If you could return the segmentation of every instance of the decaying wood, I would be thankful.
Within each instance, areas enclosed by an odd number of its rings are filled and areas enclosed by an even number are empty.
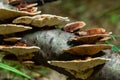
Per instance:
[[[103,57],[111,59],[111,60],[103,65],[96,67],[94,73],[90,76],[92,77],[90,77],[86,80],[120,80],[120,75],[119,77],[120,73],[120,66],[119,68],[120,62],[120,55],[119,54],[114,52],[110,50],[103,51],[105,52],[105,55],[101,56]]]
[[[82,58],[79,56],[69,55],[64,53],[63,50],[72,47],[72,45],[69,45],[68,42],[72,37],[75,37],[75,35],[71,33],[65,32],[61,30],[57,29],[52,29],[54,30],[46,30],[40,31],[27,35],[24,37],[23,36],[22,42],[25,42],[26,44],[38,46],[42,49],[41,50],[38,54],[37,52],[36,55],[37,58],[34,57],[35,62],[37,63],[44,64],[46,66],[51,65],[46,62],[48,61],[46,60],[69,60],[78,59]],[[54,68],[54,70],[58,70],[57,71],[61,73],[62,72],[58,69],[60,68],[61,69],[61,66],[57,67],[59,68],[56,67],[56,69],[55,69],[52,64],[51,67],[52,68]],[[62,70],[63,71],[62,73],[68,76],[70,77],[70,72],[69,75],[67,74],[66,74],[66,70]],[[87,75],[86,79],[89,75],[90,77],[90,75],[85,74],[80,77],[78,78],[85,78],[83,77]],[[107,46],[110,48],[110,46],[106,45]],[[101,59],[103,58],[100,59],[102,63],[102,61]],[[57,66],[57,65],[53,65],[55,66]],[[95,66],[96,66],[98,65],[93,65]],[[72,67],[73,66],[69,67],[72,68]],[[73,79],[76,80],[76,78]],[[44,59],[44,63],[43,61]],[[90,64],[92,65],[94,64]],[[39,55],[41,56],[38,56]],[[71,74],[72,76],[72,73]]]
[[[69,45],[67,44],[68,40],[75,36],[76,35],[74,35],[70,33],[68,33],[58,29],[53,29],[55,30],[46,30],[40,31],[27,35],[26,36],[22,38],[23,42],[25,42],[27,44],[38,46],[39,46],[44,53],[43,55],[46,59],[50,60],[54,59],[58,59],[59,58],[59,54],[60,55],[64,52],[61,52],[65,49],[70,48],[71,45]]]
[[[101,41],[108,40],[104,38],[109,37],[110,33],[105,31],[106,30],[102,28],[86,29],[88,30],[80,29],[86,24],[83,22],[75,22],[67,24],[63,29],[64,30],[58,29],[54,29],[55,25],[59,25],[61,23],[69,20],[68,18],[54,15],[45,14],[39,15],[35,15],[40,13],[38,12],[30,12],[26,10],[30,10],[27,7],[34,8],[34,4],[33,6],[31,6],[26,5],[22,8],[19,9],[26,9],[22,11],[18,11],[6,9],[0,9],[0,13],[4,15],[0,15],[0,19],[1,23],[4,23],[4,20],[6,24],[0,24],[1,28],[5,29],[1,32],[0,40],[3,42],[0,44],[0,51],[5,55],[4,59],[11,58],[11,55],[12,56],[16,57],[19,62],[24,63],[29,63],[33,65],[38,65],[42,64],[44,66],[48,67],[57,71],[69,77],[68,80],[79,80],[83,79],[92,80],[96,79],[97,80],[103,80],[101,79],[107,80],[111,80],[114,78],[117,80],[120,78],[115,76],[118,74],[119,74],[116,67],[119,63],[120,62],[116,63],[115,62],[119,61],[118,54],[114,53],[114,54],[108,51],[107,52],[103,52],[103,50],[112,48],[110,46],[106,44],[96,44],[96,42]],[[19,33],[19,37],[21,37],[21,41],[11,37],[18,37]],[[22,30],[17,28],[21,28],[21,26],[17,24],[21,24],[24,31],[25,32],[21,32]],[[98,67],[102,64],[105,64],[100,68]],[[27,32],[28,29],[32,29],[33,30]],[[28,27],[24,25],[32,26],[33,27]],[[11,42],[13,44],[12,45],[7,43]],[[6,26],[9,30],[5,30]],[[77,32],[77,36],[76,34],[76,30],[80,30]],[[12,40],[17,40],[13,43]],[[116,74],[116,75],[113,75],[112,72]],[[36,29],[35,27],[37,27],[37,31]],[[53,27],[52,29],[49,27]],[[14,35],[12,34],[10,33],[14,33]],[[43,27],[43,29],[40,28]],[[111,73],[108,72],[111,71]],[[10,23],[12,24],[7,24]],[[47,27],[48,29],[45,28]]]

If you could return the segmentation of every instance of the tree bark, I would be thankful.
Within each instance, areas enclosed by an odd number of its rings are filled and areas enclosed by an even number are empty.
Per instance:
[[[24,43],[36,46],[39,46],[41,49],[43,53],[42,54],[43,57],[47,60],[58,60],[63,53],[64,56],[63,51],[65,49],[67,49],[72,46],[68,44],[68,40],[69,42],[71,38],[75,37],[76,36],[71,33],[65,32],[61,30],[57,29],[52,29],[54,30],[46,30],[40,31],[30,34],[29,34],[24,37],[23,38],[22,40]],[[63,55],[62,57],[64,57]]]
[[[110,58],[111,60],[103,65],[99,66],[96,67],[94,72],[92,76],[91,74],[91,77],[86,80],[120,80],[120,55],[114,52],[109,50],[110,51],[105,51],[105,55],[101,57]]]

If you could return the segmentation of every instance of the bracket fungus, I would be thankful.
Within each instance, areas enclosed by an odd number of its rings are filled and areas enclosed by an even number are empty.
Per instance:
[[[103,59],[101,55],[97,56],[94,55],[99,54],[97,53],[101,54],[102,51],[107,49],[111,49],[111,46],[107,44],[99,44],[96,42],[108,40],[109,36],[112,32],[106,32],[106,30],[102,28],[85,29],[81,29],[86,25],[84,21],[78,21],[66,24],[66,25],[62,27],[64,29],[55,29],[56,27],[54,26],[62,24],[63,22],[67,22],[70,20],[66,17],[63,17],[55,15],[47,14],[38,14],[41,12],[34,9],[33,8],[37,5],[35,4],[28,4],[20,5],[19,0],[11,0],[13,1],[8,3],[16,6],[18,10],[17,10],[6,9],[0,8],[0,21],[4,21],[9,20],[9,22],[4,23],[0,24],[0,36],[1,34],[0,40],[4,41],[0,44],[0,51],[4,54],[13,54],[19,58],[19,59],[25,63],[29,63],[30,62],[32,64],[36,63],[40,63],[44,65],[45,66],[50,67],[55,70],[68,76],[68,77],[75,76],[74,78],[76,79],[75,77],[79,78],[86,79],[91,76],[94,71],[94,68],[98,66],[99,65],[103,64],[110,60],[111,59],[106,58],[105,56]],[[81,58],[85,56],[86,57],[91,57],[90,59],[86,59],[84,60]],[[32,61],[24,62],[26,58]],[[51,28],[47,29],[46,29],[46,25],[48,27],[53,27],[51,31]],[[7,43],[12,41],[12,45]],[[44,30],[41,30],[41,28],[45,28]],[[58,70],[62,68],[63,71]],[[30,10],[28,9],[32,10],[34,11],[28,11]],[[29,55],[31,56],[29,58],[28,54]],[[63,72],[65,71],[69,71],[67,72]],[[71,42],[71,44],[68,43]],[[62,58],[59,57],[63,56],[62,57]],[[37,26],[37,31],[36,29]]]
[[[73,74],[78,78],[82,79],[86,79],[91,76],[94,70],[92,69],[95,67],[99,65],[103,64],[111,59],[107,59],[98,57],[99,58],[94,58],[83,60],[79,60],[65,61],[48,61],[48,63],[50,63],[52,65],[64,68],[65,70]]]
[[[15,5],[20,4],[22,0],[7,0],[7,2],[11,5]]]
[[[64,61],[48,61],[48,64],[49,62],[52,66],[53,65],[67,69],[71,70],[80,71],[84,71],[89,69],[94,68],[94,67],[104,63],[107,61],[111,60],[109,59],[108,59],[97,57],[98,58],[94,58],[83,60],[78,60]]]
[[[30,13],[25,11],[18,11],[9,9],[1,8],[0,9],[0,14],[1,12],[0,17],[0,21],[8,20],[9,19],[13,19],[17,17],[24,16],[31,16],[36,15],[42,13],[39,11],[34,13]]]
[[[93,44],[95,45],[91,44],[85,44],[83,45],[76,46],[66,49],[68,50],[63,50],[63,52],[68,53],[75,55],[94,55],[98,53],[102,50],[108,49],[112,49],[110,48],[112,47],[106,44]]]
[[[109,36],[109,34],[93,34],[95,35],[91,35],[81,36],[75,37],[71,39],[71,42],[78,44],[76,45],[81,44],[93,44],[97,42],[104,41],[110,39]]]
[[[23,55],[35,52],[39,50],[40,50],[40,48],[35,46],[0,46],[0,50],[3,51],[8,52],[14,54],[18,56],[19,55]]]
[[[5,41],[16,42],[22,39],[21,37],[12,37],[3,39]]]
[[[0,34],[2,35],[14,33],[28,30],[32,29],[32,27],[22,25],[10,24],[0,24]]]
[[[86,23],[82,21],[75,21],[77,22],[73,22],[66,24],[64,28],[63,27],[64,31],[71,32],[75,32],[73,31],[78,30],[82,28],[86,25]]]
[[[47,14],[43,14],[41,15],[37,15],[32,17],[28,16],[19,17],[14,20],[13,19],[13,23],[18,24],[27,24],[37,27],[51,26],[52,26],[60,24],[60,23],[69,21],[68,17],[64,17],[53,15]]]
[[[111,32],[105,32],[107,31],[103,28],[90,28],[92,29],[81,30],[77,31],[76,34],[81,35],[88,35],[101,34],[111,34]]]
[[[37,11],[37,7],[35,7],[39,4],[35,3],[30,3],[32,4],[25,2],[27,1],[19,0],[8,0],[7,3],[10,3],[8,4],[12,5],[18,9],[16,10],[23,11],[32,13],[36,13]]]

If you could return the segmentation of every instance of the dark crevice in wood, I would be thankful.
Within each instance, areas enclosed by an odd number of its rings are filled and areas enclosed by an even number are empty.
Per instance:
[[[57,71],[58,72],[67,76],[69,78],[66,80],[81,80],[83,79],[78,79],[73,75],[69,72],[67,71],[63,68],[55,66],[49,64],[46,59],[42,57],[41,53],[35,53],[36,56],[33,57],[33,61],[34,61],[36,65],[41,65],[41,64],[46,67],[50,68]]]

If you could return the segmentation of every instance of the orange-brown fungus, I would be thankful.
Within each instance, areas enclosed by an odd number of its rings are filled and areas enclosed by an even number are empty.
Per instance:
[[[23,1],[21,0],[7,0],[7,4],[8,3],[11,5],[17,5],[21,3]]]
[[[21,1],[20,2],[23,0],[7,0],[8,4],[9,3],[17,1]]]
[[[18,42],[14,45],[17,46],[29,46],[27,44],[20,42]]]
[[[77,21],[79,22],[74,22],[66,24],[64,28],[62,29],[65,31],[70,32],[74,32],[74,31],[79,29],[86,25],[83,21]]]
[[[105,32],[106,34],[105,29],[101,28],[91,28],[93,29],[82,30],[81,32],[81,30],[77,32],[76,33],[76,34],[83,35],[88,35],[101,34],[105,34]]]

